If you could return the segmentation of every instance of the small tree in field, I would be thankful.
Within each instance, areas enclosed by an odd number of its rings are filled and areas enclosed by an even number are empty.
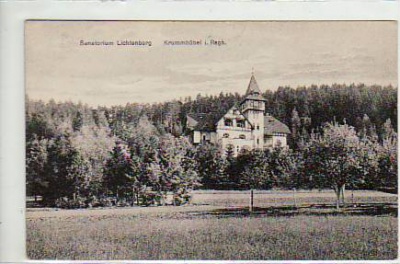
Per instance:
[[[330,123],[323,127],[322,135],[316,134],[313,135],[304,150],[305,156],[305,171],[312,175],[315,186],[320,188],[329,187],[333,189],[337,197],[336,206],[339,210],[340,206],[340,198],[344,205],[344,195],[346,183],[354,183],[363,176],[359,173],[360,165],[359,151],[360,145],[359,139],[353,127],[346,124],[342,125],[335,123]]]
[[[257,150],[250,152],[245,152],[238,156],[238,162],[242,162],[245,164],[242,172],[241,173],[241,184],[247,186],[250,191],[250,202],[249,211],[252,212],[254,204],[254,190],[263,186],[267,181],[271,180],[270,177],[271,175],[270,170],[265,152]]]

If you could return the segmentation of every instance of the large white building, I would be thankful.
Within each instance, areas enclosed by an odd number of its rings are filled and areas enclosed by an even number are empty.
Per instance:
[[[198,114],[187,114],[186,128],[189,132],[190,138],[194,144],[199,144],[203,142],[209,142],[214,144],[218,144],[224,149],[232,148],[236,156],[241,150],[264,149],[271,149],[278,146],[287,147],[287,137],[290,132],[289,128],[284,124],[266,112],[266,100],[262,95],[254,76],[252,75],[246,92],[245,99],[233,106],[225,113],[218,116],[210,115],[206,113]]]

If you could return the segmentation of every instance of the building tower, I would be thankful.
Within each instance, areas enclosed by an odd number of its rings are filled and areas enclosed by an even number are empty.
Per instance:
[[[264,117],[266,100],[262,95],[255,78],[253,72],[245,95],[245,99],[240,103],[240,108],[245,117],[249,120],[253,127],[253,131],[252,135],[253,139],[253,148],[258,149],[263,149],[264,127]]]

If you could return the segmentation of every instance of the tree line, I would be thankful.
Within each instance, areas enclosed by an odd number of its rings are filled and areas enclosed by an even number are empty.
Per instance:
[[[290,149],[244,152],[234,158],[232,150],[222,150],[213,144],[193,146],[185,136],[185,117],[187,113],[200,113],[219,114],[241,99],[239,94],[220,94],[216,96],[198,96],[194,99],[188,97],[177,101],[155,104],[145,104],[131,103],[124,106],[104,107],[90,107],[81,103],[26,100],[26,151],[27,195],[42,196],[44,205],[74,207],[121,204],[129,205],[138,204],[165,203],[165,193],[173,193],[175,205],[190,201],[190,190],[197,188],[230,189],[273,188],[333,188],[339,199],[344,193],[345,186],[352,188],[397,188],[397,89],[390,87],[355,85],[334,85],[292,88],[280,87],[275,92],[267,91],[263,94],[267,101],[267,111],[291,127]]]

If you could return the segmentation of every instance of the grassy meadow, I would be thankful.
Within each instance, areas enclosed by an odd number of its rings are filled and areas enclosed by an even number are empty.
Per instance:
[[[231,260],[322,260],[326,259],[343,260],[384,260],[397,258],[397,235],[398,231],[397,214],[392,210],[382,210],[386,208],[397,208],[397,196],[378,192],[360,191],[354,192],[353,200],[358,206],[350,206],[341,212],[337,212],[327,204],[334,204],[334,194],[330,192],[302,192],[294,194],[290,192],[256,192],[255,212],[251,214],[247,213],[248,197],[247,192],[219,192],[205,191],[196,193],[192,205],[180,207],[166,206],[162,207],[110,208],[105,209],[79,210],[29,209],[27,215],[27,254],[30,259],[52,259],[109,260],[113,259],[128,260],[169,260],[173,259],[190,260],[208,259]],[[298,207],[293,209],[294,201]]]

